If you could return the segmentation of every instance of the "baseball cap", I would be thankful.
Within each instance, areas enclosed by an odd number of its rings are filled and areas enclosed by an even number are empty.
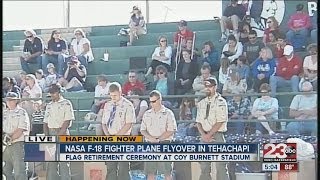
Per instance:
[[[293,50],[293,46],[289,45],[287,45],[284,47],[284,51],[283,55],[291,55],[289,54],[293,53],[294,49]]]
[[[61,85],[59,84],[52,84],[50,87],[48,92],[51,94],[54,93],[59,92],[60,94],[61,90]]]
[[[18,94],[14,92],[8,92],[6,95],[6,100],[19,100],[20,98]]]
[[[204,81],[206,85],[213,85],[213,86],[217,85],[216,79],[212,77],[208,77],[210,78]]]
[[[179,27],[187,26],[187,22],[185,20],[181,20],[178,25],[179,25]]]
[[[47,69],[52,68],[54,68],[55,67],[53,63],[49,63],[48,65],[47,63]]]

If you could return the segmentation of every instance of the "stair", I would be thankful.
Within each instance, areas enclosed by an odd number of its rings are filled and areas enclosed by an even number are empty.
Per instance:
[[[18,64],[9,64],[3,65],[3,71],[17,71],[21,70],[21,66],[20,63]]]
[[[20,70],[12,70],[14,71],[10,70],[12,71],[2,71],[3,78],[4,77],[16,77],[20,74],[18,73],[22,70],[18,71]]]
[[[63,35],[67,33],[73,33],[75,29],[78,29],[74,27],[70,27],[72,28],[58,28],[62,34]],[[40,34],[51,34],[54,29],[43,29]],[[90,27],[82,27],[84,28],[80,28],[86,33],[90,33],[92,30],[92,28]]]
[[[16,58],[21,56],[22,55],[22,51],[6,51],[8,52],[3,52],[3,58]]]
[[[11,57],[7,58],[3,58],[2,61],[3,66],[5,66],[9,64],[9,65],[14,64],[19,64],[20,66],[20,61],[19,57]]]

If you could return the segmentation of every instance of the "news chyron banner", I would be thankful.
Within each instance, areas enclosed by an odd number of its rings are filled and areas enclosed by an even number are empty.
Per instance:
[[[142,136],[61,136],[57,137],[51,136],[30,136],[25,138],[25,161],[80,161],[92,162],[101,161],[115,161],[119,162],[132,161],[167,161],[171,162],[184,161],[192,161],[196,162],[207,161],[259,161],[259,148],[258,144],[206,144],[187,144],[165,143],[145,143]]]

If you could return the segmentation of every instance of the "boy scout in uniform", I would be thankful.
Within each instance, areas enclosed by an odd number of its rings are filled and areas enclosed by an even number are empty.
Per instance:
[[[3,112],[3,153],[2,157],[4,162],[3,173],[6,177],[7,180],[15,179],[16,180],[27,180],[26,168],[26,164],[24,161],[24,136],[29,135],[30,131],[30,124],[29,117],[26,111],[22,108],[18,106],[19,100],[19,95],[13,92],[9,92],[6,96],[6,103],[8,108]],[[14,175],[12,174],[14,169]]]
[[[47,104],[44,119],[44,124],[43,126],[45,135],[70,135],[68,128],[71,126],[73,120],[75,119],[73,111],[73,107],[70,101],[66,99],[60,94],[61,90],[61,86],[58,84],[54,84],[50,86],[49,91],[52,101]],[[47,180],[71,180],[70,169],[70,164],[67,162],[48,162],[47,173]]]
[[[225,143],[225,141],[223,133],[227,131],[228,112],[226,100],[218,93],[216,92],[217,88],[217,83],[214,78],[210,78],[207,80],[205,80],[206,94],[206,98],[202,99],[198,104],[198,108],[196,120],[198,129],[201,135],[201,141],[204,143]],[[227,172],[227,164],[224,162],[217,162],[216,164],[217,180],[228,180],[229,178]],[[200,180],[211,180],[212,178],[210,174],[211,172],[211,162],[200,162],[201,170]]]
[[[122,98],[122,94],[121,85],[117,82],[112,82],[109,87],[109,93],[111,100],[105,104],[102,116],[102,127],[105,135],[115,135],[119,136],[126,135],[130,135],[132,128],[132,124],[136,122],[134,106],[130,101],[123,97]],[[130,180],[129,173],[129,162],[106,162],[107,167],[107,171],[106,180]]]
[[[151,105],[151,109],[146,111],[142,119],[141,128],[141,133],[145,138],[147,142],[153,143],[170,142],[173,138],[174,134],[177,129],[177,124],[173,112],[169,109],[162,105],[162,97],[160,91],[155,90],[150,93],[149,98]],[[165,173],[165,179],[168,180],[172,179],[171,174],[172,167],[171,166],[171,162],[145,162],[145,172],[148,176],[148,180],[154,180],[156,175],[157,171],[162,174]]]

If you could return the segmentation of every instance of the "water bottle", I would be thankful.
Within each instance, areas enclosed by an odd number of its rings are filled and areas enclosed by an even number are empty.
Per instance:
[[[107,50],[106,51],[104,54],[104,59],[102,59],[106,62],[110,61],[109,60],[109,54]]]

